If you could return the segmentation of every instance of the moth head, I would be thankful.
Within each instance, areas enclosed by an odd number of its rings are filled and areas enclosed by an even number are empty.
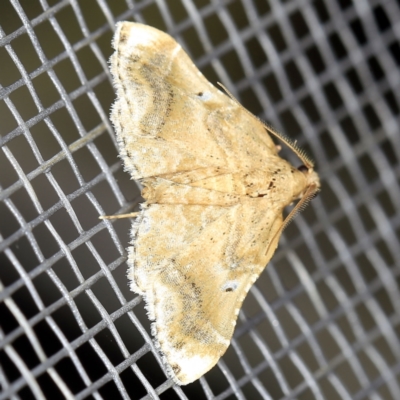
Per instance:
[[[313,167],[308,167],[304,165],[298,167],[298,171],[302,173],[304,177],[303,189],[297,194],[296,198],[299,199],[303,198],[305,195],[310,200],[315,197],[318,193],[320,189],[320,182],[318,174],[314,171]]]

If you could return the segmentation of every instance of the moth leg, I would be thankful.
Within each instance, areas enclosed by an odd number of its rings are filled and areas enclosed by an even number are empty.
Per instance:
[[[105,219],[109,220],[114,219],[131,218],[137,217],[140,213],[141,212],[131,212],[133,213],[122,214],[107,216],[108,215],[100,216],[99,215],[99,219],[105,220]]]

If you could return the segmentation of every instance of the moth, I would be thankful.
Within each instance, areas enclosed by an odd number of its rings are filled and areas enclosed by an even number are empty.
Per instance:
[[[273,255],[283,229],[319,190],[320,181],[311,161],[294,143],[279,134],[242,107],[229,93],[225,94],[206,80],[177,42],[170,36],[152,27],[136,23],[124,22],[117,24],[113,44],[115,51],[110,60],[112,77],[117,94],[111,113],[125,170],[143,184],[141,212],[125,215],[136,217],[131,230],[132,243],[128,250],[129,277],[131,290],[143,296],[155,342],[169,374],[178,385],[185,385],[199,378],[214,366],[229,346],[239,311],[247,293]],[[278,155],[279,147],[275,145],[269,134],[277,136],[297,154],[304,165],[297,169]],[[283,208],[297,200],[297,204],[284,221]]]

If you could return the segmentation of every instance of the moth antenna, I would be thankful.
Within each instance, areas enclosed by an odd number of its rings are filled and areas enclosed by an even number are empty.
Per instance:
[[[226,93],[233,101],[239,105],[244,109],[244,108],[234,96],[222,83],[218,82],[217,83]],[[247,112],[251,114],[248,110],[245,109]]]
[[[114,219],[131,218],[137,217],[140,213],[141,212],[134,212],[125,214],[120,214],[109,216],[105,215],[103,216],[99,216],[99,219],[105,220],[105,219],[109,220]]]
[[[312,159],[308,156],[306,152],[297,145],[297,141],[293,140],[283,133],[275,129],[270,125],[259,118],[255,116],[264,126],[267,131],[278,139],[285,143],[300,159],[303,163],[308,169],[312,169],[314,167],[314,163]]]
[[[274,136],[279,140],[283,142],[299,157],[302,162],[308,169],[312,169],[314,167],[314,163],[312,159],[308,156],[306,152],[297,145],[297,141],[293,140],[283,133],[277,130],[267,123],[258,117],[253,114],[242,106],[239,102],[227,88],[219,82],[217,83],[226,93],[241,109],[255,118],[262,124],[267,131]]]
[[[283,231],[295,217],[298,214],[305,209],[309,202],[315,197],[320,188],[315,185],[310,185],[307,189],[305,193],[288,215],[283,222],[281,227],[279,229],[275,234],[268,247],[265,253],[265,255],[267,254],[271,245],[277,237],[279,238]]]

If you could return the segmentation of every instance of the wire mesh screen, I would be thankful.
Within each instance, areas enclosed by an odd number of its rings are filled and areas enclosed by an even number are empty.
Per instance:
[[[3,0],[0,4],[0,182],[1,186],[0,299],[0,399],[62,398],[129,399],[151,398],[174,399],[398,399],[400,395],[400,297],[398,285],[400,272],[400,162],[399,109],[400,94],[400,1],[391,0],[281,0],[111,0]],[[143,22],[165,31],[177,39],[212,83],[222,82],[248,109],[284,132],[314,157],[322,182],[322,193],[285,231],[275,256],[249,293],[241,312],[231,345],[216,367],[195,383],[180,388],[168,379],[153,343],[142,299],[128,289],[126,257],[131,220],[99,221],[98,216],[131,211],[140,201],[140,190],[122,169],[108,112],[115,97],[107,65],[115,22],[123,20]],[[283,149],[285,158],[293,155]]]

